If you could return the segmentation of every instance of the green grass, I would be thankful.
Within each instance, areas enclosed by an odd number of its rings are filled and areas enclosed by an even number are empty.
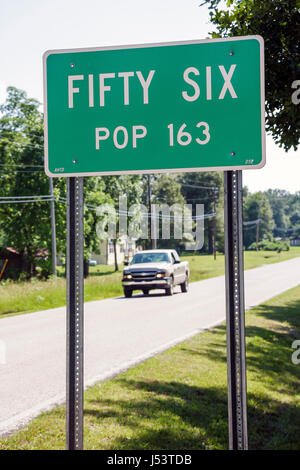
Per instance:
[[[66,280],[60,276],[59,278],[46,281],[39,281],[34,279],[29,282],[9,282],[0,286],[0,318],[26,313],[49,309],[62,306],[66,304]],[[98,267],[99,273],[95,270],[94,274],[84,281],[84,298],[86,302],[93,300],[98,300],[107,298],[117,296],[122,294],[121,279],[121,272],[113,272],[111,267],[103,266]]]
[[[135,450],[143,449],[160,450],[225,449],[228,445],[226,342],[225,325],[220,325],[130,369],[113,379],[91,387],[85,392],[84,411],[84,449]],[[246,336],[248,391],[248,428],[250,449],[300,450],[300,365],[292,365],[291,356],[294,351],[290,346],[295,339],[300,339],[300,285],[246,313]],[[23,429],[8,437],[0,439],[0,449],[63,449],[65,445],[65,407],[61,406],[39,416]]]
[[[220,254],[217,255],[216,260],[214,260],[212,255],[200,255],[196,256],[192,254],[186,256],[182,256],[181,259],[184,260],[189,261],[191,272],[191,282],[197,281],[221,275],[223,275],[225,271],[225,262],[224,255]],[[267,264],[275,263],[287,260],[295,257],[300,256],[300,247],[291,247],[289,251],[280,253],[267,251],[244,251],[244,269],[252,269]]]
[[[23,313],[28,313],[36,311],[49,309],[65,305],[66,301],[66,291],[65,280],[62,276],[57,279],[53,279],[46,281],[41,281],[33,280],[30,282],[10,282],[0,285],[0,318]],[[84,294],[85,302],[123,295],[121,283],[122,271],[122,265],[119,272],[114,272],[114,267],[102,265],[90,268],[91,276],[85,280],[85,287]],[[193,282],[224,274],[224,255],[218,254],[216,261],[211,255],[195,255],[191,254],[182,257],[182,260],[186,260],[190,262],[191,276],[190,281]],[[300,255],[300,247],[291,247],[290,251],[280,253],[263,251],[257,252],[245,252],[245,269],[251,269],[266,264],[283,261]]]

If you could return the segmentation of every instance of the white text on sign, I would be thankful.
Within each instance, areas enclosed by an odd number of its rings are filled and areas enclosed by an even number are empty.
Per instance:
[[[147,128],[143,125],[134,125],[129,132],[125,126],[117,126],[112,132],[106,127],[95,128],[95,147],[97,151],[102,148],[101,141],[105,141],[112,137],[113,145],[118,149],[122,149],[126,148],[128,144],[133,148],[137,148],[137,143],[138,139],[143,139],[147,134]],[[200,121],[194,126],[200,130],[200,136],[195,137],[194,140],[197,144],[202,145],[206,144],[210,141],[209,124],[203,121]],[[179,128],[176,134],[176,141],[178,145],[185,146],[189,145],[193,140],[192,134],[186,130],[187,125],[184,123]],[[169,144],[171,148],[175,145],[174,136],[174,124],[170,124],[166,127],[169,129]],[[129,135],[130,137],[130,144],[129,141]],[[199,138],[204,136],[204,138]]]
[[[90,109],[95,107],[95,84],[98,80],[99,104],[100,107],[109,106],[109,101],[105,98],[109,93],[113,93],[114,85],[115,80],[123,80],[123,105],[130,105],[130,83],[132,87],[134,78],[137,77],[140,90],[140,96],[143,104],[149,104],[149,89],[153,81],[154,76],[159,77],[155,70],[150,70],[147,75],[143,75],[141,71],[133,71],[114,73],[100,73],[96,81],[93,74],[83,75],[68,75],[68,108],[76,110],[76,104],[74,104],[74,95],[80,94],[80,82],[88,79],[88,91],[87,102]],[[236,69],[236,64],[232,64],[227,71],[223,65],[218,65],[217,68],[223,79],[223,83],[221,88],[213,93],[211,66],[206,66],[202,72],[197,67],[189,67],[185,69],[182,76],[183,80],[188,87],[177,95],[187,102],[194,102],[202,97],[199,83],[196,78],[203,72],[205,76],[205,98],[208,102],[215,97],[219,100],[223,100],[227,92],[232,99],[238,99],[237,94],[231,82],[234,73]],[[96,150],[100,150],[103,146],[101,143],[111,138],[115,148],[120,149],[124,149],[129,145],[133,148],[137,148],[137,142],[147,136],[148,132],[145,125],[133,125],[130,130],[121,125],[113,129],[103,126],[95,128],[95,146]],[[201,134],[193,139],[192,134],[186,130],[186,124],[184,123],[175,132],[173,124],[168,124],[169,134],[169,147],[176,145],[187,146],[194,140],[198,145],[206,145],[210,140],[209,124],[203,120],[195,124]],[[173,133],[176,132],[176,143]]]
[[[155,70],[150,70],[146,77],[139,71],[119,72],[118,74],[114,73],[100,73],[97,81],[93,74],[83,75],[68,75],[68,108],[72,109],[76,109],[74,102],[74,95],[80,94],[80,87],[78,82],[88,80],[88,94],[86,102],[90,108],[96,107],[94,95],[96,81],[98,82],[99,100],[99,107],[107,106],[106,95],[113,92],[114,84],[115,80],[123,80],[123,105],[130,105],[130,79],[137,77],[141,93],[141,97],[143,104],[149,104],[149,90],[155,74],[159,77]],[[183,80],[188,85],[188,89],[181,92],[181,96],[185,101],[192,102],[197,100],[202,96],[200,93],[200,86],[196,79],[201,73],[197,67],[189,67],[183,71]],[[230,97],[234,99],[238,98],[231,82],[234,73],[236,69],[236,64],[232,64],[227,72],[222,64],[218,66],[218,70],[223,79],[223,84],[221,89],[214,94],[219,100],[223,100],[228,90]],[[206,83],[206,88],[205,99],[209,101],[213,99],[213,94],[211,66],[206,66],[204,71]]]

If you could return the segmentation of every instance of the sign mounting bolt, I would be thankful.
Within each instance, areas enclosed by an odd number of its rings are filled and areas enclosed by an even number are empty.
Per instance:
[[[230,56],[233,56],[234,54],[233,50],[232,52],[231,50],[229,53]]]
[[[74,164],[78,163],[77,162],[77,159],[73,159],[72,162]]]
[[[236,152],[235,151],[231,151],[230,154],[231,156],[235,156],[236,154]]]
[[[75,66],[75,63],[71,63],[70,66],[72,68],[76,67]]]

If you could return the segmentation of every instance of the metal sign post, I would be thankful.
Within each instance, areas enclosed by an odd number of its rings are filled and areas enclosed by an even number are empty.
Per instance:
[[[66,417],[66,427],[67,431],[66,440],[66,446],[68,450],[81,450],[83,447],[83,246],[84,242],[83,221],[83,177],[72,177],[67,179],[67,394]]]
[[[245,344],[245,317],[244,294],[243,251],[242,222],[242,171],[228,171],[224,173],[225,209],[225,224],[224,228],[225,234],[226,298],[227,356],[228,394],[229,446],[231,450],[247,450],[248,446],[247,427],[246,371]]]

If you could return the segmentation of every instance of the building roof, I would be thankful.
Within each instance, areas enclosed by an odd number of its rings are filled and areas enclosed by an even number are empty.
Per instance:
[[[19,252],[15,249],[11,247],[0,247],[0,252],[6,252],[4,251],[14,254],[19,255]]]

